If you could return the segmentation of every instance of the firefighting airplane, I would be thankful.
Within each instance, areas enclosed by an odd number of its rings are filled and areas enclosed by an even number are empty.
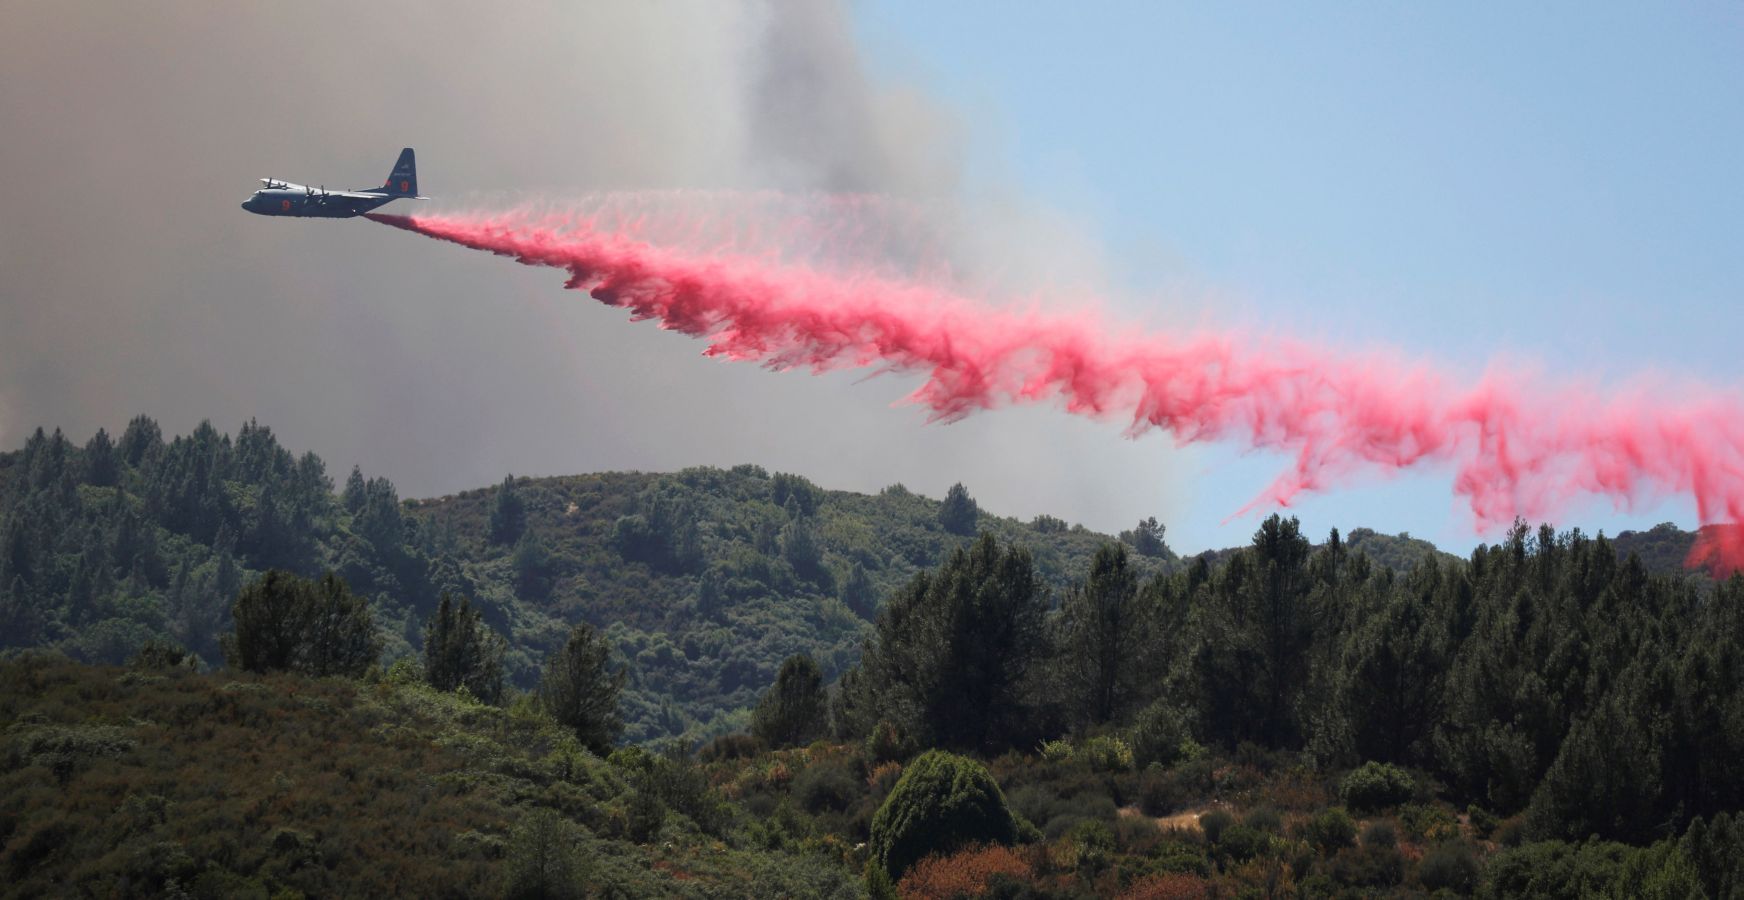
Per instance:
[[[384,186],[353,191],[330,191],[322,187],[311,187],[268,178],[261,180],[265,188],[256,192],[240,207],[253,213],[272,216],[345,218],[357,216],[400,198],[423,200],[428,198],[416,195],[418,191],[413,148],[404,148],[399,156]]]

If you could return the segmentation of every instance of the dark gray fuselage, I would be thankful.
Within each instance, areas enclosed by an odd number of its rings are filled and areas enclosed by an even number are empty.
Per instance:
[[[346,218],[356,216],[379,207],[397,198],[390,196],[365,198],[333,195],[319,189],[309,190],[264,189],[255,193],[240,207],[254,213],[271,216]]]

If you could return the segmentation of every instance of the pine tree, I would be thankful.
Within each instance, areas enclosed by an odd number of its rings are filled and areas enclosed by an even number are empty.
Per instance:
[[[962,483],[957,483],[950,488],[939,510],[938,519],[948,533],[967,536],[975,533],[978,521],[979,511],[978,506]]]
[[[1067,709],[1074,711],[1082,724],[1093,725],[1111,722],[1130,708],[1147,676],[1144,649],[1148,644],[1151,623],[1141,607],[1136,574],[1131,570],[1125,545],[1109,543],[1099,548],[1092,562],[1088,580],[1071,591],[1061,609],[1059,650],[1062,679],[1067,692]]]
[[[842,587],[840,597],[845,606],[863,619],[871,620],[876,616],[877,602],[876,591],[862,563],[856,560]]]
[[[119,473],[119,460],[114,446],[105,430],[99,429],[83,449],[84,482],[101,487],[113,486],[117,481]]]
[[[780,748],[804,745],[823,734],[826,723],[826,710],[822,674],[816,663],[809,655],[799,654],[788,658],[783,664],[774,683],[760,699],[753,713],[751,729],[753,735],[769,747]]]
[[[485,624],[479,611],[465,598],[457,607],[449,595],[443,594],[437,611],[425,628],[423,650],[426,682],[440,691],[454,691],[464,686],[474,696],[485,703],[500,703],[504,689],[502,659],[506,646],[506,642]]]
[[[342,502],[347,511],[354,516],[358,515],[362,510],[367,500],[367,483],[359,467],[354,465],[347,479],[342,498]]]
[[[518,494],[514,477],[511,473],[499,486],[489,520],[489,534],[492,542],[501,545],[513,545],[520,537],[527,524],[527,514],[524,500]]]
[[[232,611],[236,629],[226,642],[225,652],[231,666],[261,672],[289,670],[316,676],[359,676],[379,657],[381,646],[366,600],[351,593],[343,581],[329,571],[317,583],[280,570],[271,570],[241,592]]]
[[[600,755],[608,754],[623,727],[618,700],[627,675],[624,670],[609,671],[610,648],[607,640],[585,621],[573,628],[564,646],[548,658],[539,687],[540,704],[560,724],[572,730],[585,747]]]

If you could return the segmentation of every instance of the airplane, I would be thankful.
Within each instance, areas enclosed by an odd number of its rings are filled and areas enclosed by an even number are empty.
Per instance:
[[[357,216],[400,198],[424,200],[429,198],[416,195],[418,191],[413,148],[403,148],[384,186],[353,191],[329,191],[322,187],[312,187],[269,178],[260,179],[264,186],[241,204],[241,208],[256,214],[272,216],[343,218]]]

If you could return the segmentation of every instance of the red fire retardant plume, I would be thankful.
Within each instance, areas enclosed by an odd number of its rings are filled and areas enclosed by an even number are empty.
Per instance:
[[[823,371],[851,366],[924,375],[910,399],[944,421],[1008,403],[1058,402],[1073,414],[1127,420],[1130,435],[1161,428],[1181,443],[1220,440],[1291,453],[1295,461],[1249,506],[1288,505],[1302,492],[1322,490],[1355,473],[1434,463],[1453,467],[1455,492],[1467,501],[1481,529],[1548,517],[1576,498],[1601,495],[1624,507],[1678,493],[1694,498],[1705,529],[1687,562],[1729,572],[1744,566],[1744,530],[1723,523],[1744,522],[1744,407],[1718,393],[1682,390],[1668,397],[1527,384],[1518,376],[1494,371],[1471,387],[1456,386],[1433,371],[1378,354],[1341,355],[1296,342],[1251,340],[1225,335],[1117,334],[1096,315],[1016,311],[971,301],[939,288],[879,276],[843,274],[728,252],[690,254],[614,234],[523,216],[370,216],[375,221],[535,265],[568,270],[567,287],[708,343],[706,355]]]

